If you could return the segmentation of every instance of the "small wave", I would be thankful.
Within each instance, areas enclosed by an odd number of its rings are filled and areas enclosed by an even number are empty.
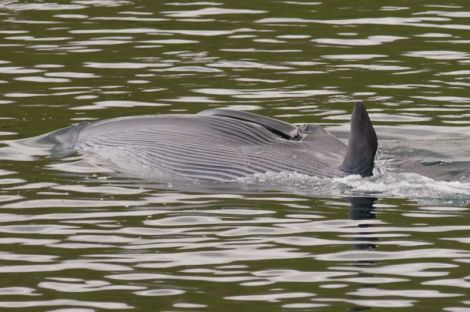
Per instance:
[[[388,196],[418,198],[435,198],[439,199],[452,198],[457,198],[459,199],[466,198],[470,199],[470,183],[455,181],[440,181],[415,173],[398,173],[386,172],[386,173],[368,178],[363,179],[358,176],[349,176],[342,178],[334,178],[332,183],[348,187],[354,192],[381,194]]]
[[[270,173],[257,174],[237,179],[237,182],[243,183],[285,188],[297,188],[305,190],[316,195],[355,196],[401,197],[416,199],[446,199],[470,200],[470,183],[455,181],[443,181],[437,180],[415,173],[399,173],[389,172],[379,173],[371,177],[363,178],[358,175],[350,175],[345,177],[327,178],[322,178],[289,172],[268,172]]]

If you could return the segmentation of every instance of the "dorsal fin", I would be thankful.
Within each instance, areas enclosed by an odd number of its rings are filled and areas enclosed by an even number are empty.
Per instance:
[[[251,113],[243,111],[239,111],[227,109],[209,109],[198,113],[197,115],[206,116],[215,116],[231,118],[237,119],[254,123],[262,126],[282,137],[289,140],[296,140],[300,139],[299,131],[298,127],[288,123],[275,119]]]
[[[360,174],[362,177],[371,176],[374,166],[374,161],[377,148],[377,137],[367,112],[361,102],[356,102],[351,119],[351,128],[347,152],[343,162],[340,168],[343,171],[352,174]]]

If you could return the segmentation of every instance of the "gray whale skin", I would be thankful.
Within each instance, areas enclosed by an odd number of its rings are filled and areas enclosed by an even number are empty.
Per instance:
[[[364,177],[372,175],[377,144],[377,137],[368,115],[362,103],[356,103],[351,118],[351,130],[347,146],[317,125],[309,124],[297,126],[278,120],[246,112],[223,109],[214,109],[206,110],[194,115],[164,115],[124,117],[71,126],[45,135],[40,139],[63,151],[75,151],[96,157],[103,164],[122,172],[132,174],[136,170],[148,176],[209,181],[228,181],[255,174],[274,172],[294,172],[311,176],[324,177],[332,177],[358,174]]]

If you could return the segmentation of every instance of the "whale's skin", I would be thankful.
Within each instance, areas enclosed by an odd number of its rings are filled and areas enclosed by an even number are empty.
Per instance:
[[[346,145],[318,125],[306,124],[300,126],[288,125],[296,133],[294,138],[287,137],[268,128],[261,123],[202,113],[194,115],[166,115],[122,117],[68,127],[48,134],[45,139],[63,150],[74,151],[95,157],[100,162],[118,171],[137,176],[158,177],[165,179],[181,179],[211,181],[229,181],[256,174],[284,172],[291,172],[320,177],[333,177],[347,175],[339,168],[347,151]]]

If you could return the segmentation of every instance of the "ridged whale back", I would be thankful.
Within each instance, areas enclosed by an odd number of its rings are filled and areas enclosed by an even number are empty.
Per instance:
[[[78,135],[68,135],[76,139],[73,149],[93,155],[105,162],[112,163],[118,170],[126,172],[138,169],[150,175],[216,181],[226,181],[253,174],[271,172],[297,172],[310,175],[331,177],[340,174],[337,168],[339,160],[324,156],[329,152],[324,146],[318,146],[326,151],[314,151],[314,147],[307,141],[299,141],[289,140],[259,124],[224,117],[184,115],[170,116],[156,116],[121,118],[95,123],[80,129]]]

